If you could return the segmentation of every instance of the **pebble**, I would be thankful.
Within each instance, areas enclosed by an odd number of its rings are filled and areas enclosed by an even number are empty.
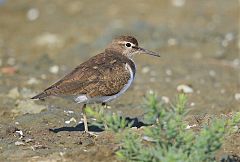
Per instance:
[[[51,67],[50,66],[49,70],[51,73],[56,74],[59,72],[59,66],[55,65]]]
[[[227,91],[225,89],[221,89],[220,92],[222,94],[223,94]]]
[[[162,96],[161,98],[164,103],[169,103],[170,101],[169,97],[165,96]]]
[[[11,57],[7,59],[7,64],[12,66],[15,65],[16,60],[14,59],[16,58]]]
[[[8,67],[3,67],[0,69],[1,73],[11,75],[15,74],[17,70],[16,68],[11,66],[6,66]]]
[[[151,69],[147,66],[143,67],[141,72],[144,74],[148,73],[150,70]]]
[[[77,122],[75,118],[72,117],[70,120],[64,122],[67,124],[71,124],[69,123],[74,122],[76,123]]]
[[[179,85],[178,84],[177,89],[178,92],[189,93],[193,93],[193,90],[190,86],[182,84],[183,85]]]
[[[156,82],[156,78],[152,77],[150,78],[150,82]]]
[[[225,39],[228,41],[232,41],[234,38],[234,34],[230,32],[225,35]]]
[[[227,47],[229,43],[228,42],[225,38],[221,43],[221,44],[223,47]]]
[[[214,70],[210,70],[209,73],[209,74],[211,77],[215,77],[216,76],[216,72]]]
[[[142,139],[146,141],[152,142],[157,141],[147,136],[143,136]]]
[[[12,110],[13,113],[29,114],[33,114],[40,113],[41,111],[46,109],[46,106],[40,105],[35,104],[33,100],[26,99],[28,100],[17,100],[16,105],[17,106],[13,109]]]
[[[25,143],[21,141],[16,141],[15,144],[17,146],[25,145]]]
[[[166,69],[165,73],[169,76],[173,75],[172,74],[172,70],[170,69]]]
[[[138,128],[136,127],[131,127],[131,129],[136,131]]]
[[[23,138],[23,132],[20,130],[15,132],[20,135],[19,139]]]
[[[37,78],[31,77],[27,82],[27,84],[31,85],[36,84],[40,83],[39,82],[39,80],[35,79]]]
[[[27,16],[28,20],[33,21],[37,19],[38,19],[40,13],[38,9],[36,8],[32,8],[27,11]]]
[[[58,35],[51,33],[45,33],[39,36],[35,39],[35,43],[40,46],[45,46],[49,48],[51,48],[62,47],[64,43],[64,42]]]
[[[192,102],[191,101],[190,106],[194,107],[192,106],[195,106],[195,104],[196,103]]]
[[[41,76],[41,79],[45,80],[47,78],[46,74],[41,74],[40,78]]]
[[[176,7],[183,7],[185,4],[186,0],[171,0],[172,5]]]
[[[193,58],[197,59],[201,59],[203,57],[201,52],[196,52],[195,54],[194,52]]]
[[[240,99],[240,93],[235,93],[235,98],[238,102]]]
[[[10,98],[15,99],[19,97],[20,95],[20,94],[17,87],[14,88],[9,91],[7,96]]]
[[[64,113],[69,114],[73,114],[74,112],[75,111],[68,110],[64,110]]]
[[[238,58],[234,59],[232,62],[232,64],[234,67],[238,67],[240,64],[240,59],[236,59]]]
[[[173,46],[177,44],[178,43],[176,39],[174,38],[169,38],[168,40],[168,44],[169,46]]]
[[[29,138],[28,138],[24,140],[26,141],[24,142],[28,143],[34,141],[33,139]]]
[[[186,129],[190,129],[197,126],[198,125],[195,124],[191,125],[187,125]]]

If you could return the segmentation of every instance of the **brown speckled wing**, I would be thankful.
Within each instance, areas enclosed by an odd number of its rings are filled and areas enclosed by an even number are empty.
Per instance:
[[[77,67],[70,73],[38,95],[32,98],[36,99],[37,98],[42,99],[48,96],[54,95],[55,96],[73,96],[81,94],[86,94],[90,97],[105,96],[110,96],[118,93],[127,83],[130,78],[130,73],[125,67],[127,62],[133,70],[134,75],[135,73],[135,67],[133,62],[126,57],[120,54],[114,54],[105,52],[97,55],[91,58],[87,61],[81,64]]]

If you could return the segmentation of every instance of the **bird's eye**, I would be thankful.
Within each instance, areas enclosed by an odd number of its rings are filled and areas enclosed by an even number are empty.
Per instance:
[[[124,45],[129,48],[130,47],[132,46],[131,43],[130,44],[129,42]]]

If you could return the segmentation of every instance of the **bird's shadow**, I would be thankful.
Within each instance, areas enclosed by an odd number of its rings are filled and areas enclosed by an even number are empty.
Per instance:
[[[82,123],[78,124],[77,126],[73,127],[68,127],[52,128],[48,130],[55,133],[56,133],[64,131],[70,132],[77,131],[84,131],[84,124]],[[141,121],[140,122],[138,118],[134,118],[126,117],[125,119],[128,123],[129,125],[131,122],[131,127],[135,127],[139,128],[143,126],[147,126],[149,124],[146,124]],[[101,132],[105,130],[95,125],[91,125],[88,127],[89,131],[94,132]]]

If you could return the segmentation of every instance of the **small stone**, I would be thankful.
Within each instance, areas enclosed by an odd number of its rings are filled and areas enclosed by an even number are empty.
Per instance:
[[[214,70],[210,70],[209,73],[209,74],[211,77],[215,77],[216,76],[216,72]]]
[[[193,57],[196,59],[201,59],[202,57],[202,53],[201,52],[198,52],[194,53]]]
[[[24,140],[26,141],[24,142],[28,143],[33,141],[33,139],[29,138],[28,138]]]
[[[34,101],[28,99],[26,100],[17,100],[16,104],[17,106],[13,109],[12,110],[13,113],[15,113],[28,114],[26,113],[33,114],[40,113],[41,111],[46,109],[46,106],[40,105],[35,104]]]
[[[177,86],[177,90],[178,92],[189,93],[193,93],[193,90],[190,86],[182,84],[182,85]]]
[[[70,123],[69,119],[68,121],[65,121],[65,124],[70,124]]]
[[[173,75],[172,74],[172,70],[170,69],[166,69],[165,73],[169,76]]]
[[[135,127],[131,127],[132,130],[137,130],[139,128]]]
[[[65,152],[59,152],[60,157],[61,156],[64,156],[65,154]]]
[[[73,114],[74,112],[75,111],[68,110],[64,110],[64,113],[69,114]]]
[[[191,125],[187,125],[186,129],[190,129],[197,126],[198,125],[195,124]]]
[[[18,70],[14,67],[8,66],[7,67],[3,67],[0,69],[1,73],[11,75],[15,74],[17,71]]]
[[[28,10],[27,15],[28,20],[32,21],[36,20],[39,16],[39,10],[36,8],[32,8]]]
[[[228,41],[232,41],[234,38],[234,34],[232,33],[228,33],[225,35],[225,39]]]
[[[77,122],[75,118],[73,116],[70,120],[70,122],[75,122],[76,123]]]
[[[229,43],[228,44],[228,40],[224,39],[221,43],[221,44],[223,47],[227,47]]]
[[[17,133],[21,136],[23,136],[23,132],[20,130],[15,132]]]
[[[15,61],[16,63],[15,58],[11,57],[9,59],[8,57],[7,64],[12,66],[15,65]]]
[[[15,99],[19,97],[20,95],[20,94],[17,87],[14,88],[9,91],[7,96],[10,98]]]
[[[185,1],[187,0],[171,0],[173,6],[178,7],[183,7],[185,5]]]
[[[153,142],[157,140],[152,139],[152,138],[147,136],[143,136],[142,139],[146,141]]]
[[[164,103],[169,103],[170,101],[169,97],[165,96],[162,96],[161,99],[162,99]]]
[[[150,82],[155,82],[157,80],[153,77],[151,77],[150,80]]]
[[[25,145],[25,143],[21,141],[16,141],[15,144],[17,146]]]
[[[235,93],[235,98],[238,102],[240,99],[240,93]]]
[[[190,106],[194,107],[192,106],[195,106],[195,104],[196,103],[192,102],[191,101]]]
[[[143,67],[141,72],[144,74],[148,73],[150,70],[150,68],[146,66],[144,67]]]
[[[57,74],[59,71],[59,66],[55,65],[51,67],[50,67],[49,71],[54,74]]]
[[[221,89],[220,92],[222,94],[223,94],[227,91],[225,89]]]
[[[74,122],[76,123],[77,122],[75,118],[72,117],[70,120],[64,122],[67,124],[71,124],[69,123]]]
[[[47,79],[47,78],[46,74],[42,74],[41,77],[41,79]]]
[[[31,85],[34,84],[38,84],[39,82],[39,80],[35,79],[37,78],[31,77],[27,82],[27,84]]]
[[[64,43],[63,39],[57,35],[52,33],[45,33],[39,36],[35,39],[35,43],[39,46],[44,46],[50,48],[62,47]]]
[[[238,58],[234,59],[232,62],[232,64],[234,67],[238,67],[240,64],[240,59],[236,59]]]
[[[168,40],[168,44],[169,46],[173,46],[177,44],[178,43],[176,39],[174,38],[169,38]]]

